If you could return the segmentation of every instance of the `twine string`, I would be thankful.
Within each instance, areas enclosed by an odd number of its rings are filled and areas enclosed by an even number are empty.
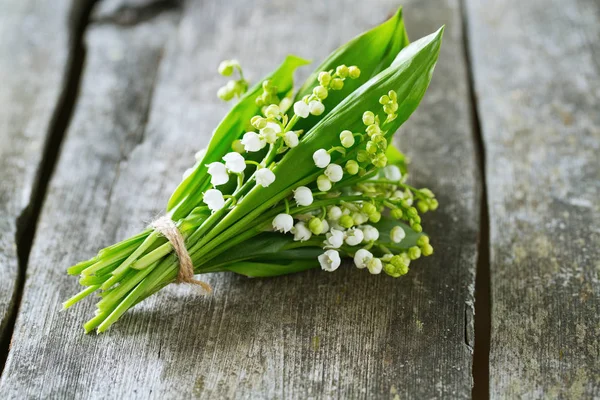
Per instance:
[[[205,292],[207,294],[212,292],[212,288],[208,283],[194,279],[194,272],[193,263],[185,245],[185,241],[180,231],[170,217],[166,216],[162,216],[151,223],[151,226],[168,240],[172,246],[178,258],[180,266],[176,282],[179,283],[186,283],[200,286]]]

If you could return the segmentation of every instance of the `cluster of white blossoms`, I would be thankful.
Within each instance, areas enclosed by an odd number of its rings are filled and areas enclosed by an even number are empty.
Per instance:
[[[386,150],[388,146],[386,124],[396,119],[398,107],[396,92],[390,91],[379,99],[386,119],[381,123],[378,114],[367,110],[362,116],[365,131],[357,133],[344,129],[339,135],[339,146],[316,150],[312,156],[315,167],[322,171],[313,183],[296,187],[285,203],[285,210],[274,217],[271,224],[274,231],[294,235],[292,240],[325,249],[318,259],[323,270],[334,271],[341,265],[341,253],[352,257],[357,268],[365,268],[372,274],[379,274],[383,271],[395,277],[406,274],[411,260],[434,253],[428,237],[422,234],[414,245],[404,246],[407,225],[397,224],[382,233],[376,226],[386,211],[396,220],[404,220],[417,234],[422,231],[419,213],[437,208],[437,201],[430,190],[413,188],[404,182],[405,178],[397,165],[388,165]],[[212,187],[204,192],[203,201],[213,213],[234,204],[238,193],[244,193],[249,185],[269,186],[277,179],[272,170],[277,156],[301,144],[303,131],[294,131],[293,126],[302,118],[322,115],[326,109],[323,103],[331,90],[342,90],[346,78],[355,79],[361,75],[358,67],[341,65],[334,70],[321,72],[318,76],[319,85],[309,94],[293,104],[290,98],[278,99],[278,89],[268,80],[262,83],[262,94],[256,98],[256,103],[261,109],[261,113],[251,118],[249,130],[233,143],[232,150],[220,160],[206,165]],[[235,69],[242,70],[235,61],[220,67],[228,75]],[[216,187],[235,184],[236,179],[238,187],[225,194]]]

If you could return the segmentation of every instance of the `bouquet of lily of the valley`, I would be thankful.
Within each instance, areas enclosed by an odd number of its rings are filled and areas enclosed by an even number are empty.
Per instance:
[[[94,292],[100,296],[95,316],[84,325],[86,331],[105,331],[131,307],[173,282],[196,283],[209,292],[211,287],[193,277],[198,274],[229,271],[252,277],[271,277],[319,267],[326,271],[336,271],[344,257],[352,258],[355,266],[374,274],[385,273],[393,278],[406,275],[410,262],[433,252],[428,236],[422,233],[420,214],[436,209],[438,204],[431,190],[412,187],[406,183],[407,169],[405,156],[391,144],[393,135],[417,107],[429,84],[438,56],[444,28],[409,45],[401,14],[400,10],[390,20],[352,40],[332,53],[310,76],[297,92],[293,87],[293,75],[296,68],[308,62],[291,55],[272,73],[250,89],[238,61],[225,61],[218,68],[223,76],[237,76],[219,90],[218,96],[225,100],[240,99],[214,131],[208,147],[196,154],[196,164],[189,169],[168,202],[166,214],[141,233],[100,251],[96,257],[69,268],[69,274],[80,275],[80,283],[85,289],[64,303],[66,309]]]

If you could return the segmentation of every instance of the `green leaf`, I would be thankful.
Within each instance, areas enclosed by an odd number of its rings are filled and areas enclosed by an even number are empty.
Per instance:
[[[310,269],[319,267],[319,262],[315,259],[311,260],[301,260],[291,261],[287,263],[278,263],[256,262],[243,261],[232,264],[223,269],[223,271],[228,271],[254,278],[265,277],[274,277],[304,271]]]
[[[293,74],[298,67],[308,64],[309,61],[290,54],[284,61],[273,73],[261,80],[245,94],[224,118],[214,131],[206,151],[206,155],[193,172],[176,188],[169,201],[167,207],[167,212],[173,212],[173,219],[177,220],[186,216],[197,204],[193,197],[187,197],[191,194],[200,194],[204,182],[208,180],[206,164],[219,160],[230,151],[232,143],[241,136],[252,117],[259,113],[260,109],[255,103],[255,99],[262,94],[262,81],[269,79],[278,89],[278,95],[282,97],[288,94],[293,87]]]
[[[334,107],[342,101],[344,97],[358,88],[379,72],[389,67],[400,51],[410,43],[406,31],[402,14],[402,8],[399,8],[394,16],[383,23],[351,40],[330,54],[326,60],[314,70],[299,90],[296,96],[296,101],[311,93],[314,87],[318,85],[318,74],[322,71],[328,71],[340,65],[350,66],[355,65],[359,67],[361,71],[360,77],[356,79],[345,79],[343,90],[337,91],[330,90],[328,97],[323,101],[326,106],[323,116],[327,114]],[[295,128],[306,130],[314,125],[320,117],[310,116],[300,121]]]
[[[385,154],[388,161],[388,165],[394,165],[398,166],[402,174],[406,174],[407,170],[407,164],[405,155],[398,149],[397,149],[393,143],[390,143],[387,148]]]
[[[306,134],[302,141],[302,145],[289,150],[275,168],[274,171],[278,179],[268,187],[255,186],[237,206],[211,231],[210,236],[214,237],[244,217],[254,218],[290,194],[291,190],[302,183],[314,180],[320,171],[314,164],[312,156],[315,151],[322,148],[328,149],[339,144],[339,132],[345,128],[355,132],[363,130],[362,115],[365,110],[374,111],[383,120],[385,115],[379,103],[379,97],[391,90],[395,90],[398,98],[398,117],[389,124],[389,137],[402,125],[418,106],[429,84],[439,53],[443,32],[443,26],[440,30],[413,43],[400,52],[390,67],[378,74],[346,98]],[[235,227],[227,236],[223,236],[220,240],[226,240],[228,236],[236,234]]]

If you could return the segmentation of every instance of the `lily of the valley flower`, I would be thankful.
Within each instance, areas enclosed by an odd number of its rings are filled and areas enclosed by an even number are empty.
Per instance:
[[[309,102],[309,108],[310,114],[317,116],[321,115],[324,111],[324,105],[319,101],[314,100]]]
[[[246,132],[241,140],[241,142],[244,147],[245,151],[250,152],[255,152],[259,151],[265,147],[267,142],[263,139],[255,132]]]
[[[294,132],[290,131],[285,133],[284,140],[285,144],[289,147],[292,148],[296,147],[299,143],[298,135]]]
[[[318,260],[323,270],[331,272],[336,270],[340,266],[341,262],[340,256],[337,250],[328,250],[319,256],[318,255]]]
[[[214,162],[207,165],[208,172],[211,176],[211,184],[214,186],[222,185],[228,182],[229,178],[225,164],[218,162]]]
[[[256,172],[256,181],[258,185],[265,187],[267,187],[275,181],[275,175],[270,169],[266,168],[262,168],[257,171]]]
[[[277,140],[277,134],[281,132],[281,127],[278,123],[268,122],[265,128],[261,129],[260,133],[262,137],[267,143],[272,144],[276,142]]]
[[[341,208],[337,206],[332,206],[328,211],[328,215],[330,220],[335,221],[339,220],[339,219],[343,214]]]
[[[313,153],[313,158],[315,165],[319,168],[326,168],[329,164],[331,160],[331,157],[329,153],[324,149],[319,149]]]
[[[303,101],[299,101],[295,103],[294,104],[294,113],[300,117],[303,118],[307,118],[310,113],[310,109],[308,104],[307,104]]]
[[[390,235],[391,240],[395,243],[399,243],[405,238],[406,234],[404,230],[400,227],[396,226],[391,230]]]
[[[372,258],[367,264],[367,268],[371,274],[377,274],[381,273],[383,265],[382,266],[382,261],[378,258]]]
[[[312,233],[308,228],[304,222],[300,221],[295,224],[291,231],[294,235],[294,241],[300,241],[302,242],[310,239],[312,235]]]
[[[344,233],[340,230],[336,230],[338,229],[331,228],[330,232],[326,234],[326,238],[327,238],[324,242],[325,249],[326,248],[332,248],[336,249],[341,247],[343,245],[344,239]]]
[[[341,166],[336,164],[330,163],[326,168],[324,174],[333,182],[339,182],[343,177],[343,170]]]
[[[325,175],[320,175],[317,179],[317,186],[320,191],[324,192],[328,191],[332,188],[332,184],[329,178]]]
[[[346,244],[347,244],[351,246],[355,246],[361,243],[364,239],[364,234],[362,230],[357,228],[351,228],[353,229],[349,229],[346,233],[346,238],[345,240]]]
[[[375,227],[368,225],[366,225],[361,228],[363,232],[364,236],[364,240],[365,242],[369,242],[378,240],[379,236],[379,232]]]
[[[391,181],[399,181],[402,177],[402,175],[400,169],[395,165],[388,165],[383,169],[386,180],[387,179]]]
[[[234,152],[230,152],[223,157],[227,170],[234,173],[240,173],[244,171],[246,167],[245,159],[241,154]]]
[[[367,267],[368,263],[373,259],[373,254],[369,251],[365,249],[359,249],[355,254],[354,258],[354,262],[357,267],[357,268],[362,269],[366,267]]]
[[[313,198],[312,191],[308,188],[304,186],[299,186],[294,192],[294,198],[297,204],[301,206],[308,206],[312,204],[313,202]]]
[[[225,204],[225,200],[220,190],[214,189],[209,189],[204,193],[203,198],[203,202],[214,212],[219,210],[223,208]]]
[[[293,227],[293,218],[290,214],[280,213],[273,219],[272,224],[274,230],[279,232],[286,233],[290,231]]]

